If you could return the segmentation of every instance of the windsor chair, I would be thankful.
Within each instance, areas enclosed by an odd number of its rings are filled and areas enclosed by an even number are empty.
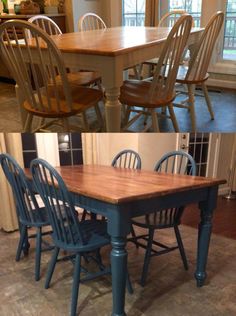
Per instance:
[[[181,207],[159,210],[153,213],[135,218],[132,221],[133,228],[138,227],[149,231],[147,234],[136,235],[129,239],[131,241],[135,243],[136,247],[141,247],[145,249],[145,255],[142,274],[141,277],[141,285],[144,286],[147,278],[149,265],[151,257],[161,255],[177,249],[179,249],[185,270],[189,269],[182,240],[178,226],[181,224],[181,217],[184,211],[184,206]],[[166,154],[158,161],[154,169],[157,172],[177,174],[194,175],[196,174],[196,165],[192,156],[185,152],[181,151],[174,151]],[[166,229],[164,228],[174,228],[174,230],[177,242],[177,246],[168,246],[154,240],[154,234],[156,230]],[[158,246],[162,250],[157,250]]]

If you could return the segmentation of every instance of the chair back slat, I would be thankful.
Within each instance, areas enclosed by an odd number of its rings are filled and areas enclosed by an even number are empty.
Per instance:
[[[164,155],[157,163],[154,169],[155,171],[160,172],[175,174],[196,175],[196,164],[194,160],[191,155],[185,152],[181,151],[173,151]],[[156,212],[157,220],[159,220],[159,225],[163,225],[170,226],[179,221],[183,212],[184,208],[182,207],[178,207],[176,208],[172,208],[163,210],[160,212]]]
[[[178,20],[173,27],[170,32],[162,50],[160,58],[158,60],[157,66],[149,92],[148,98],[150,103],[154,102],[155,104],[159,100],[169,100],[173,99],[174,95],[174,88],[179,65],[185,47],[190,33],[192,22],[192,17],[189,15],[182,15]]]
[[[174,152],[170,152],[165,155],[159,160],[155,166],[154,170],[158,172],[162,172],[175,174],[196,175],[196,164],[192,156],[185,152],[181,151],[172,151]]]
[[[44,30],[47,34],[51,35],[55,35],[62,34],[62,32],[58,25],[50,18],[46,16],[40,15],[36,15],[27,20],[29,21],[28,22],[32,23],[38,26],[39,28]],[[30,32],[29,31],[29,36],[31,36]]]
[[[61,247],[65,246],[69,246],[78,245],[78,243],[84,244],[84,239],[81,233],[80,229],[80,225],[76,211],[69,192],[67,189],[63,180],[57,171],[48,163],[42,159],[36,159],[31,162],[31,170],[35,185],[36,188],[45,204],[53,230],[53,238],[56,245],[60,244]]]
[[[32,110],[39,111],[54,115],[71,112],[72,107],[72,100],[70,88],[68,81],[66,69],[60,52],[48,34],[33,24],[25,21],[12,20],[4,23],[0,26],[0,47],[2,56],[23,94],[28,105]],[[61,76],[60,84],[57,84],[56,76]],[[21,31],[21,39],[18,38],[19,30]]]
[[[141,169],[141,159],[137,152],[133,151],[134,150],[126,149],[128,150],[124,150],[118,153],[114,158],[111,165],[115,167],[125,168],[134,169]]]
[[[31,226],[37,226],[38,223],[43,223],[45,220],[39,211],[39,207],[34,193],[31,188],[25,175],[22,169],[19,165],[14,158],[9,155],[4,153],[5,154],[0,154],[0,164],[5,175],[8,181],[11,186],[16,206],[17,215],[21,223]]]
[[[204,79],[208,70],[215,44],[218,37],[224,21],[224,16],[223,12],[217,12],[211,19],[208,23],[198,43],[195,48],[194,52],[190,58],[188,71],[186,75],[186,80],[200,81]]]
[[[81,31],[87,31],[99,29],[105,29],[107,28],[105,22],[97,15],[93,13],[87,13],[80,18],[78,24],[78,30]]]

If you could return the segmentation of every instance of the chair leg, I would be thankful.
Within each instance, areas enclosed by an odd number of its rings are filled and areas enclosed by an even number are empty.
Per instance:
[[[153,109],[151,110],[152,124],[154,132],[160,132],[158,120],[157,115],[155,111],[155,109]]]
[[[154,234],[154,229],[149,229],[149,234],[147,246],[145,255],[143,269],[141,278],[141,282],[140,282],[143,287],[145,284],[148,272],[148,269],[151,257],[151,253],[153,240]]]
[[[135,243],[137,250],[139,247],[139,246],[137,242],[136,241],[136,234],[133,226],[131,223],[131,233],[133,240],[134,238],[134,243]]]
[[[192,128],[192,132],[196,132],[196,125],[195,108],[195,97],[194,99],[195,86],[193,85],[188,85],[189,104],[190,115],[191,119]]]
[[[188,270],[188,264],[184,248],[181,236],[179,230],[178,226],[174,226],[174,227],[176,238],[178,245],[178,246],[180,253],[183,263],[185,270]]]
[[[131,283],[130,278],[128,271],[127,272],[126,286],[129,294],[133,294],[133,288]]]
[[[104,128],[104,124],[102,115],[98,104],[95,105],[95,110],[98,121],[100,128],[100,129],[102,132]]]
[[[82,214],[81,221],[84,221],[86,218],[87,213],[86,209],[84,209]]]
[[[174,111],[173,107],[173,103],[170,103],[168,106],[168,108],[172,122],[173,126],[174,126],[175,132],[179,132],[179,128],[178,124]]]
[[[45,289],[48,289],[50,285],[51,280],[55,267],[57,260],[58,255],[60,250],[60,248],[56,247],[55,246],[53,254],[51,258],[50,264],[49,264],[47,273],[46,278],[45,285]]]
[[[86,114],[86,111],[83,111],[82,114],[82,118],[83,120],[84,130],[87,132],[91,131],[90,130]]]
[[[209,112],[212,120],[214,120],[214,114],[211,102],[208,91],[207,87],[205,83],[202,83],[202,87],[204,94],[208,109]]]
[[[31,132],[32,125],[33,115],[29,113],[28,113],[24,127],[24,132]]]
[[[20,238],[19,243],[17,249],[16,257],[15,260],[18,261],[20,260],[20,256],[23,249],[23,246],[25,241],[27,230],[27,226],[23,225],[21,225],[20,232]]]
[[[36,239],[36,249],[35,266],[35,281],[38,281],[40,278],[40,270],[41,254],[41,250],[42,232],[42,228],[40,227],[37,228]]]
[[[131,107],[129,106],[127,106],[125,111],[124,120],[124,125],[125,127],[128,123],[130,117],[131,111]]]
[[[62,118],[62,122],[63,128],[65,132],[70,132],[70,128],[69,123],[67,118]]]
[[[78,253],[76,256],[75,262],[73,279],[72,292],[71,310],[71,316],[76,316],[77,305],[79,289],[80,278],[81,262],[81,257]]]

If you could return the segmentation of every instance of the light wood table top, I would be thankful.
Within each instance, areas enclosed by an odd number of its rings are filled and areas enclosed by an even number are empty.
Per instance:
[[[69,191],[113,204],[156,197],[195,189],[214,186],[225,183],[225,180],[214,179],[210,178],[168,174],[149,171],[128,169],[109,167],[111,166],[91,165],[78,165],[76,166],[64,166],[56,168],[64,180]],[[26,172],[27,176],[30,177],[30,173],[27,169]]]
[[[135,51],[139,48],[156,46],[156,45],[165,41],[171,29],[168,27],[117,27],[115,28],[109,28],[102,30],[97,30],[82,32],[67,33],[65,34],[53,36],[52,37],[58,48],[63,52],[79,53],[99,55],[114,56],[125,54],[129,52]],[[198,33],[204,30],[201,28],[193,28],[191,33]]]

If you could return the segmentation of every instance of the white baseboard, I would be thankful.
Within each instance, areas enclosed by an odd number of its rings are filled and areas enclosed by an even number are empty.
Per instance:
[[[215,79],[209,78],[207,82],[207,85],[215,87],[231,89],[235,90],[236,88],[236,86],[235,81],[230,81],[219,79]]]

